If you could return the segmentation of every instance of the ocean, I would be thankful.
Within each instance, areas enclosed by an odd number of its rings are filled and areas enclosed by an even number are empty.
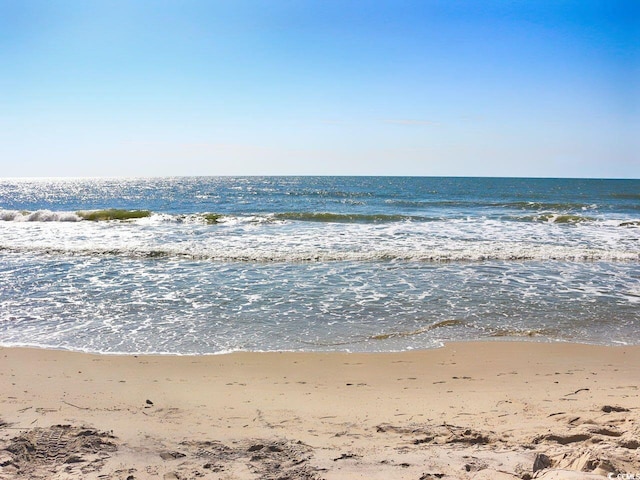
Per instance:
[[[611,345],[640,344],[640,180],[393,177],[180,177],[168,178],[66,179],[0,179],[0,346],[31,346],[103,353],[152,354],[212,354],[239,351],[328,351],[383,352],[433,348],[449,341],[490,340],[562,341]]]

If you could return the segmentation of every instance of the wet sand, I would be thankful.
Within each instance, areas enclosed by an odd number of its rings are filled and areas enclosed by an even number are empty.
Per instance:
[[[305,353],[238,353],[214,356],[113,356],[18,348],[0,348],[0,478],[59,479],[421,479],[604,478],[609,474],[640,474],[640,347],[611,347],[523,342],[473,342],[450,344],[440,350],[379,354]]]

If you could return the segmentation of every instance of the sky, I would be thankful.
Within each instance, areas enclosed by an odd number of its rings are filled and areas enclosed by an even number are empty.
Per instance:
[[[212,0],[0,0],[0,176],[330,175],[413,175],[640,178],[640,2],[633,0],[485,0],[391,0],[385,1],[325,0],[218,1]]]

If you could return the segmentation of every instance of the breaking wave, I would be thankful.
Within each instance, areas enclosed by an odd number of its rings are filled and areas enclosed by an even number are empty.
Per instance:
[[[278,213],[274,214],[275,219],[288,220],[333,223],[373,223],[394,222],[416,220],[427,220],[423,217],[402,215],[378,214],[341,214],[325,212],[287,212],[285,213]]]
[[[456,244],[449,247],[386,248],[375,249],[355,248],[351,250],[326,249],[303,246],[270,245],[257,248],[251,248],[227,245],[194,247],[189,245],[174,244],[163,248],[150,248],[142,245],[126,247],[70,246],[34,245],[24,246],[0,245],[0,252],[52,254],[58,255],[111,256],[134,258],[183,259],[220,262],[293,263],[326,262],[385,262],[400,261],[424,263],[477,262],[492,261],[548,261],[595,262],[599,261],[620,262],[633,262],[640,261],[640,251],[592,249],[579,247],[509,244],[499,245],[470,244],[465,247],[460,244]]]
[[[74,212],[66,211],[60,211],[40,210],[32,212],[27,211],[7,210],[0,210],[0,221],[27,222],[71,222],[90,221],[94,222],[115,221],[130,221],[149,218],[153,217],[158,220],[163,221],[173,221],[177,223],[192,223],[197,222],[207,224],[212,224],[219,223],[223,216],[215,213],[181,214],[160,214],[154,213],[148,210],[133,210],[110,208],[109,209],[91,210],[82,210]]]
[[[113,209],[108,209],[104,210],[80,211],[75,214],[85,220],[94,221],[121,220],[128,220],[144,218],[151,216],[151,212],[147,210],[135,210]]]
[[[0,220],[4,221],[27,222],[77,222],[83,220],[83,218],[77,214],[72,212],[57,212],[46,210],[40,210],[33,212],[9,210],[0,210]]]
[[[450,319],[448,320],[444,320],[420,329],[409,331],[400,331],[373,335],[368,338],[371,340],[387,340],[393,338],[398,338],[407,337],[424,334],[440,328],[465,325],[465,322],[461,320]]]
[[[160,213],[147,210],[133,210],[109,208],[96,210],[62,211],[38,210],[39,211],[0,210],[0,221],[15,222],[69,222],[92,221],[96,222],[113,221],[129,222],[139,220],[148,220],[162,222],[211,224],[228,223],[312,222],[317,223],[357,223],[368,224],[410,222],[456,221],[460,218],[445,219],[441,217],[424,215],[339,213],[327,212],[284,212],[249,214],[218,213],[214,212],[186,213]],[[499,218],[504,221],[562,224],[592,223],[610,226],[633,227],[640,226],[640,219],[604,220],[595,216],[553,211],[542,211],[536,214],[526,215],[507,215]]]

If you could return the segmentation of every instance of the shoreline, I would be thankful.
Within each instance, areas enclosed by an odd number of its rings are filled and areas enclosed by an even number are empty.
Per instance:
[[[421,348],[410,348],[402,350],[371,351],[363,350],[243,350],[237,349],[203,353],[149,352],[97,351],[85,350],[68,347],[56,347],[32,344],[0,344],[0,352],[4,350],[24,350],[47,351],[86,355],[112,357],[196,357],[214,357],[232,355],[261,355],[265,354],[320,355],[378,355],[413,354],[438,350],[451,345],[478,344],[493,344],[497,343],[516,344],[570,345],[590,347],[615,348],[640,348],[640,343],[629,343],[618,341],[607,343],[600,343],[584,341],[549,338],[542,336],[505,336],[498,335],[487,337],[452,341],[442,340],[439,345]]]
[[[549,478],[604,478],[610,473],[640,473],[640,346],[600,346],[568,343],[500,340],[451,343],[437,349],[381,353],[303,352],[240,352],[206,355],[146,355],[92,354],[49,349],[16,347],[0,347],[0,379],[4,386],[0,410],[0,478],[98,478],[107,480],[196,478],[227,479],[277,478],[281,475],[305,479],[398,478],[402,479],[457,478],[468,479]]]

